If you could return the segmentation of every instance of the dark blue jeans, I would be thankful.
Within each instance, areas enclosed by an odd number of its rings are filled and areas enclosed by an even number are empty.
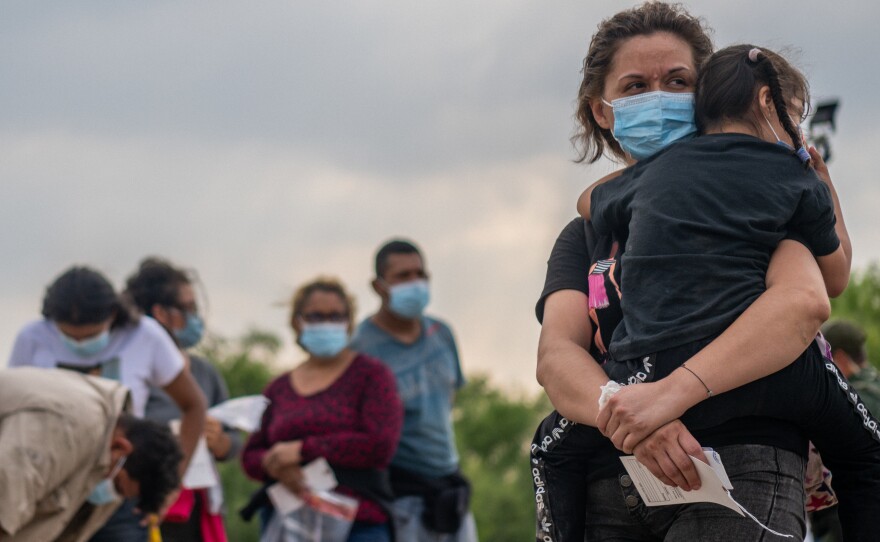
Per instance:
[[[782,539],[767,532],[749,518],[716,504],[696,504],[650,507],[646,507],[628,476],[605,479],[588,485],[586,495],[586,540],[613,542],[682,542],[773,541]],[[733,498],[771,529],[781,533],[794,535],[796,540],[803,540],[806,532],[803,483],[805,463],[802,457],[795,453],[764,445],[732,445],[717,449],[734,488],[732,492]]]
[[[382,524],[374,524],[359,522],[355,522],[352,527],[347,542],[388,542],[392,539],[388,523]]]
[[[148,533],[147,528],[140,525],[143,516],[134,512],[135,505],[133,500],[126,499],[123,503],[100,530],[93,535],[89,542],[146,542]]]

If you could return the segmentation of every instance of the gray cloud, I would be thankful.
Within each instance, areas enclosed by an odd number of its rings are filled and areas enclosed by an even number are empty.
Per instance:
[[[574,213],[574,201],[583,187],[612,168],[607,162],[588,167],[573,164],[569,138],[581,60],[598,21],[620,7],[616,2],[410,2],[377,0],[350,4],[265,2],[254,5],[227,3],[6,3],[0,23],[0,176],[3,180],[0,247],[8,262],[0,268],[0,343],[9,346],[19,325],[36,315],[44,286],[63,268],[75,262],[93,263],[119,283],[145,254],[161,254],[199,270],[211,300],[210,325],[228,335],[257,324],[285,334],[283,310],[273,306],[302,281],[324,271],[340,275],[359,295],[364,315],[376,306],[368,285],[373,249],[391,235],[406,235],[424,244],[434,278],[434,309],[456,327],[467,367],[491,372],[498,381],[532,389],[537,327],[533,314],[552,240]],[[693,6],[715,26],[718,45],[748,40],[766,46],[798,45],[816,95],[842,97],[834,170],[860,266],[878,258],[880,242],[872,221],[880,193],[869,171],[880,137],[875,134],[877,72],[867,63],[880,49],[874,27],[880,8],[867,2],[830,6],[815,1],[789,6],[754,1]]]

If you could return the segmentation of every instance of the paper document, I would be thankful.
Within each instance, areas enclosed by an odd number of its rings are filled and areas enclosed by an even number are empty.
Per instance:
[[[708,464],[690,455],[697,471],[701,482],[700,490],[683,491],[679,488],[666,485],[657,478],[633,456],[620,457],[634,485],[646,506],[657,506],[704,502],[715,503],[733,510],[741,516],[749,518],[768,532],[784,538],[794,538],[794,536],[776,531],[764,524],[744,507],[735,501],[730,493],[733,487],[717,452],[709,448],[703,448]]]
[[[200,437],[187,469],[181,482],[183,486],[188,489],[197,489],[214,487],[220,485],[220,480],[212,457],[208,449],[206,441],[204,437]],[[172,420],[169,424],[173,433],[179,436],[180,420]]]
[[[626,456],[620,458],[625,468],[646,506],[657,506],[704,502],[709,502],[721,505],[733,510],[739,514],[744,515],[739,506],[732,498],[728,492],[732,487],[720,459],[714,451],[708,450],[706,454],[711,466],[692,456],[691,457],[701,480],[701,486],[699,490],[683,491],[682,489],[664,484],[633,456]]]
[[[251,395],[236,398],[225,401],[208,409],[207,414],[227,426],[247,432],[253,432],[260,427],[262,415],[270,400],[262,395]]]
[[[325,458],[318,458],[301,468],[305,486],[309,491],[317,493],[334,489],[338,483],[332,470]],[[275,483],[266,490],[277,511],[283,515],[295,511],[307,503],[280,483]]]

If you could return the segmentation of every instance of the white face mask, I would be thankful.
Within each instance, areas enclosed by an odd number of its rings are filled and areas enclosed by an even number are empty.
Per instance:
[[[108,477],[98,483],[87,498],[88,502],[96,506],[100,506],[112,503],[122,499],[116,490],[113,480],[122,468],[128,456],[123,456],[116,464],[111,471]]]

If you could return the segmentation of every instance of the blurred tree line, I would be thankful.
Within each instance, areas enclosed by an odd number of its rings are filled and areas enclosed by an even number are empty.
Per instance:
[[[461,458],[461,467],[473,484],[472,509],[476,519],[481,541],[500,541],[531,540],[534,532],[534,505],[528,458],[528,447],[537,424],[552,409],[543,394],[533,398],[511,395],[493,387],[484,376],[472,376],[467,384],[457,395],[454,414],[457,443]],[[200,348],[200,353],[213,362],[227,382],[231,397],[260,393],[277,372],[271,368],[281,346],[280,338],[270,333],[253,330],[236,341],[213,337]],[[229,541],[256,542],[258,538],[258,519],[246,524],[237,514],[260,485],[245,476],[237,460],[217,465],[224,483]]]

